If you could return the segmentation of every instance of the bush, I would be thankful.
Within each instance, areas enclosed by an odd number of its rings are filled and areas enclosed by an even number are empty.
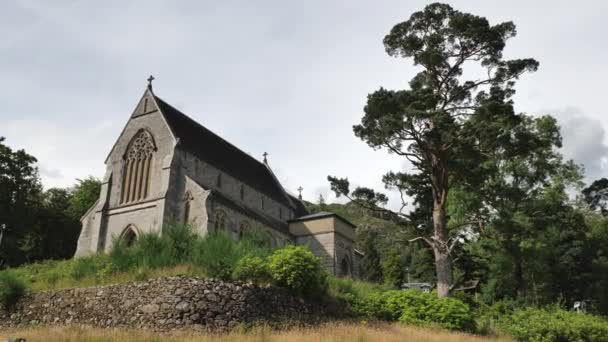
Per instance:
[[[258,283],[266,283],[270,281],[270,276],[267,263],[264,259],[258,256],[245,256],[239,260],[236,264],[234,272],[233,277],[238,280],[252,281]]]
[[[5,309],[10,307],[16,303],[23,295],[25,292],[25,283],[14,274],[9,271],[0,272],[0,306],[4,307]]]
[[[595,316],[566,311],[559,309],[548,310],[535,308],[516,309],[512,314],[502,317],[497,324],[500,331],[509,335],[519,341],[546,342],[576,341],[587,342],[585,341],[602,342],[608,341],[608,321]]]
[[[470,309],[466,304],[459,300],[454,298],[439,298],[433,293],[425,293],[415,290],[409,290],[405,291],[390,291],[385,294],[386,309],[392,319],[397,315],[400,322],[407,324],[422,325],[436,325],[445,329],[458,330],[473,330],[474,326],[474,319]]]
[[[357,297],[353,295],[349,298],[347,298],[351,312],[355,317],[373,320],[391,320],[391,316],[386,307],[384,298],[382,293],[372,293],[365,297]]]
[[[90,256],[86,257],[82,257],[74,259],[69,270],[69,274],[72,279],[79,280],[87,276],[96,274],[97,270],[97,260],[96,256]],[[59,279],[50,279],[51,282],[55,282]]]
[[[229,236],[222,232],[207,234],[204,238],[196,240],[194,247],[192,258],[193,263],[203,268],[208,276],[225,280],[229,280],[233,273],[237,262],[243,256],[242,251],[238,246]]]
[[[286,287],[298,294],[320,294],[324,293],[327,287],[326,274],[322,271],[320,261],[309,249],[303,246],[287,246],[273,252],[273,253],[268,259],[268,265],[271,277],[278,285]]]
[[[171,260],[165,263],[173,265],[186,262],[189,260],[196,240],[200,237],[194,233],[190,225],[175,224],[164,225],[163,230],[162,237],[166,242],[166,247],[169,252],[167,256]]]

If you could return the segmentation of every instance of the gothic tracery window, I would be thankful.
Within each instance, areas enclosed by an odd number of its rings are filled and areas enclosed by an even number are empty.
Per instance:
[[[140,130],[134,137],[130,143],[124,158],[124,163],[122,189],[121,199],[120,203],[127,203],[141,200],[146,198],[149,192],[150,176],[150,171],[153,155],[155,151],[155,147],[153,138],[151,134],[144,130]]]

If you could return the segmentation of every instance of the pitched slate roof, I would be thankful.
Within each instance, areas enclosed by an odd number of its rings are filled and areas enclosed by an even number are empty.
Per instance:
[[[167,103],[159,97],[154,96],[158,106],[173,133],[179,140],[179,146],[203,160],[270,197],[276,201],[289,207],[294,206],[287,196],[286,192],[274,176],[268,166],[262,163],[236,147]]]
[[[356,227],[355,225],[345,218],[335,213],[331,212],[330,212],[323,211],[319,212],[303,216],[287,221],[290,222],[299,222],[303,221],[319,219],[329,217],[335,217],[354,228]]]

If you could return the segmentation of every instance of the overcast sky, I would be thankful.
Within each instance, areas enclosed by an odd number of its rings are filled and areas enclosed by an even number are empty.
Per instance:
[[[144,90],[147,76],[155,75],[154,93],[258,159],[267,150],[270,164],[289,192],[302,185],[304,198],[315,201],[321,193],[332,202],[326,175],[348,176],[352,183],[383,189],[379,178],[388,170],[408,169],[403,161],[382,151],[374,151],[352,134],[352,126],[360,120],[367,94],[381,87],[402,89],[417,71],[408,60],[390,58],[385,52],[381,41],[391,28],[428,4],[424,1],[132,1],[126,0],[82,1],[11,0],[0,2],[0,136],[6,136],[6,145],[25,149],[37,158],[44,187],[73,185],[76,179],[90,175],[102,177],[105,171],[103,161]],[[605,108],[608,73],[608,1],[483,1],[449,1],[456,9],[485,16],[493,23],[511,20],[517,24],[518,36],[507,45],[506,54],[510,58],[533,57],[540,61],[539,72],[524,77],[517,85],[516,110],[536,115],[553,113],[559,120],[564,138],[564,155],[585,165],[587,181],[608,175],[607,114]]]

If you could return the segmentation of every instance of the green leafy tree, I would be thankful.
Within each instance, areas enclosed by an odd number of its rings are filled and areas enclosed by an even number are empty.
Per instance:
[[[406,264],[404,258],[398,251],[392,250],[387,253],[385,257],[382,261],[382,270],[384,277],[385,283],[397,288],[401,286],[405,281],[406,273]]]
[[[5,138],[0,137],[0,225],[6,227],[0,248],[0,260],[6,265],[18,265],[26,260],[27,253],[22,250],[28,250],[36,238],[29,229],[36,224],[36,208],[40,202],[42,190],[36,165],[37,159],[22,150],[14,150],[4,144]]]
[[[74,255],[80,230],[80,221],[71,217],[69,209],[73,196],[69,189],[52,188],[44,192],[42,203],[38,210],[38,223],[36,226],[37,230],[35,234],[39,239],[37,245],[37,252],[33,257],[38,260],[43,259],[63,259],[70,258]]]
[[[598,211],[604,216],[608,216],[608,179],[602,178],[595,181],[589,186],[582,191],[584,201],[586,202],[591,210]]]
[[[378,238],[378,232],[371,230],[366,233],[364,237],[358,239],[362,248],[363,256],[361,263],[361,277],[365,280],[373,282],[381,282],[383,279],[383,275],[381,265],[381,257],[377,246]]]
[[[99,197],[101,186],[101,181],[93,176],[90,176],[84,180],[78,179],[76,184],[72,191],[72,195],[70,201],[68,211],[72,218],[78,220],[92,207]]]
[[[511,129],[519,123],[520,117],[514,113],[512,100],[515,82],[523,73],[537,70],[538,62],[532,59],[505,60],[502,53],[507,40],[517,34],[513,22],[491,25],[486,18],[458,11],[446,4],[434,3],[415,13],[406,21],[396,25],[384,39],[385,49],[390,56],[409,58],[422,69],[410,82],[409,90],[389,90],[382,88],[369,95],[361,123],[354,127],[355,134],[375,149],[382,148],[407,159],[419,171],[413,174],[397,173],[385,175],[385,183],[404,192],[407,186],[416,181],[423,187],[419,192],[430,191],[432,202],[431,223],[427,230],[422,230],[419,239],[424,240],[433,251],[437,278],[438,295],[445,298],[453,285],[452,270],[452,253],[461,236],[460,229],[449,229],[447,221],[448,194],[452,184],[458,184],[462,187],[474,189],[486,179],[485,160],[488,153],[510,143]],[[378,194],[369,189],[356,189],[351,194],[347,180],[330,177],[332,188],[339,195],[377,200]],[[464,73],[464,66],[474,65],[483,70],[481,79]],[[361,201],[364,206],[369,202]]]

